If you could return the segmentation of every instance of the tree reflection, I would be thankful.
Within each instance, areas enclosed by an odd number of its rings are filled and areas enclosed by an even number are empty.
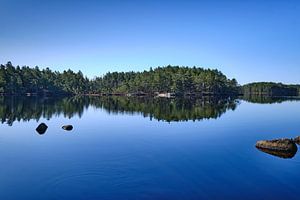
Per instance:
[[[266,104],[281,103],[285,101],[299,101],[300,99],[299,97],[279,97],[264,95],[250,95],[248,94],[243,96],[242,95],[241,99],[245,100],[245,101],[253,103]]]
[[[228,110],[235,110],[237,105],[238,101],[230,99],[207,98],[203,99],[187,98],[176,98],[172,99],[164,98],[140,98],[118,97],[108,97],[106,98],[101,98],[99,102],[109,113],[142,113],[146,117],[150,117],[150,119],[154,119],[161,120],[169,122],[174,121],[202,120],[203,119],[217,118],[219,117]]]
[[[70,98],[51,98],[29,97],[0,97],[0,118],[2,123],[6,123],[11,126],[15,121],[28,121],[33,119],[37,121],[41,118],[49,119],[55,116],[63,114],[66,118],[71,118],[75,115],[83,116],[82,115],[85,107],[88,107],[89,103],[83,98],[78,99]]]
[[[169,122],[174,121],[201,120],[206,119],[217,118],[219,117],[228,110],[235,110],[239,101],[228,98],[223,99],[217,98],[205,98],[201,99],[189,98],[176,98],[172,99],[164,98],[147,98],[125,97],[76,97],[54,98],[26,97],[0,97],[0,116],[1,122],[12,126],[15,121],[24,121],[35,120],[37,121],[42,118],[50,119],[54,116],[62,115],[67,118],[71,118],[75,116],[81,117],[86,109],[90,106],[97,108],[106,110],[109,113],[128,114],[141,113],[145,117],[152,119],[160,120]]]

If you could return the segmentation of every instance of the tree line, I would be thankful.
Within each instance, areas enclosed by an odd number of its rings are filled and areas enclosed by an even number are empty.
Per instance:
[[[206,69],[194,67],[194,68],[174,66],[168,66],[164,67],[160,67],[153,69],[151,67],[149,71],[137,72],[118,72],[108,73],[101,77],[96,78],[92,83],[92,87],[94,93],[121,93],[144,93],[148,94],[161,93],[172,93],[176,95],[192,95],[196,94],[203,95],[207,94],[214,95],[221,95],[236,94],[238,91],[238,82],[234,79],[229,79],[223,74],[217,70]]]
[[[239,89],[236,79],[228,79],[224,74],[217,70],[206,69],[195,67],[191,68],[187,67],[172,66],[160,67],[141,72],[109,72],[102,76],[89,79],[83,75],[81,71],[76,73],[69,69],[63,72],[53,71],[48,68],[40,70],[39,67],[31,68],[27,66],[13,66],[11,62],[0,66],[0,94],[74,94],[72,95],[80,94],[143,94],[170,93],[177,95],[228,95],[237,94]]]
[[[41,69],[39,67],[31,68],[27,66],[13,66],[11,61],[4,65],[0,65],[0,94],[9,95],[21,95],[25,94],[36,95],[79,95],[83,94],[116,95],[155,95],[159,93],[167,93],[176,96],[215,96],[250,95],[289,96],[300,96],[300,85],[287,85],[280,83],[264,82],[252,83],[240,86],[236,80],[227,78],[223,73],[217,70],[207,69],[196,67],[187,67],[173,66],[159,67],[141,72],[109,72],[104,75],[90,79],[83,75],[81,71],[75,72],[69,69],[62,72],[57,71],[53,71],[49,68]]]
[[[288,85],[280,83],[266,82],[255,82],[257,83],[252,83],[244,85],[243,85],[242,89],[242,93],[245,95],[258,95],[277,96],[299,96],[300,94],[300,85]]]
[[[78,72],[76,73],[71,70],[64,71],[61,73],[57,71],[53,71],[48,68],[40,70],[39,67],[31,68],[27,66],[19,67],[21,66],[13,66],[11,62],[7,62],[9,63],[0,66],[0,93],[5,94],[15,95],[20,94],[50,94],[54,95],[61,94],[83,94],[87,92],[89,84],[89,79],[83,76],[82,72]]]

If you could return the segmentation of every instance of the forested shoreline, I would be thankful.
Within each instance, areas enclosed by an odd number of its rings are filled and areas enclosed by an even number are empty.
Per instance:
[[[223,73],[215,69],[206,69],[198,67],[189,67],[171,66],[159,67],[141,72],[109,72],[104,75],[90,79],[83,75],[81,71],[75,72],[69,69],[62,72],[57,71],[53,71],[49,68],[41,69],[37,67],[32,68],[27,66],[14,66],[11,62],[0,66],[0,95],[35,95],[46,96],[69,95],[75,95],[132,96],[155,96],[159,95],[168,97],[173,96],[227,96],[250,95],[290,96],[300,96],[300,85],[286,85],[281,83],[261,82],[248,84],[240,86],[236,80],[227,78]]]
[[[234,79],[229,79],[218,70],[205,69],[195,67],[191,68],[187,67],[171,66],[152,68],[148,71],[138,72],[109,72],[102,76],[89,79],[80,71],[76,73],[69,69],[63,72],[53,71],[48,68],[40,70],[39,67],[31,68],[27,66],[13,66],[11,62],[0,66],[0,93],[6,95],[17,95],[22,94],[33,95],[80,95],[84,94],[95,95],[155,95],[163,93],[171,94],[175,96],[193,95],[237,95],[239,91],[238,82]]]
[[[6,95],[22,95],[26,94],[35,95],[61,95],[82,94],[86,93],[89,89],[89,81],[80,71],[76,73],[71,70],[64,71],[61,73],[57,71],[53,71],[48,68],[40,70],[39,67],[31,68],[27,66],[19,67],[21,66],[13,66],[11,62],[7,62],[9,63],[0,66],[0,93]]]
[[[257,83],[253,83],[247,84],[242,86],[242,91],[243,95],[248,95],[246,96],[253,95],[257,95],[262,96],[260,95],[271,96],[300,96],[300,85],[289,85],[280,83],[266,82],[255,82]]]

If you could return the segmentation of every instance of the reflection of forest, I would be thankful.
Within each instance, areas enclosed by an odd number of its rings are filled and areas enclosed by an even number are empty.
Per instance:
[[[84,98],[80,99],[68,98],[52,98],[30,97],[0,97],[0,117],[2,123],[6,123],[11,126],[15,121],[28,121],[32,119],[37,120],[44,118],[49,119],[53,116],[63,114],[66,118],[71,118],[75,115],[82,115],[85,107],[88,107],[89,103]]]
[[[285,101],[299,101],[300,99],[300,98],[296,96],[297,97],[277,97],[265,95],[251,95],[247,94],[242,97],[243,100],[253,103],[266,104],[281,103]]]
[[[37,120],[41,118],[49,119],[53,116],[59,115],[63,115],[68,118],[71,118],[77,114],[80,118],[83,114],[85,109],[91,106],[104,109],[109,113],[141,113],[146,117],[148,117],[169,122],[174,121],[200,120],[204,119],[217,118],[219,117],[228,110],[233,110],[236,108],[238,101],[230,99],[207,98],[203,99],[181,98],[172,99],[162,98],[145,98],[123,97],[76,97],[54,98],[26,97],[0,97],[0,117],[2,122],[11,125],[16,121],[28,121],[32,119]]]
[[[197,120],[215,118],[219,117],[229,109],[235,110],[237,102],[235,100],[225,99],[208,98],[204,99],[182,98],[176,98],[172,99],[164,98],[133,98],[115,97],[111,97],[106,99],[101,99],[101,103],[103,107],[109,112],[116,113],[129,113],[140,112],[146,117],[154,118],[154,119],[166,121],[178,121]]]

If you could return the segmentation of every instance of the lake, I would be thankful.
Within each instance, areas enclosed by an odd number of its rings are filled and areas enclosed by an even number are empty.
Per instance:
[[[59,199],[85,200],[94,199],[181,199],[298,199],[300,194],[300,152],[289,160],[259,151],[255,146],[256,140],[283,138],[293,138],[300,135],[300,100],[258,97],[242,99],[219,99],[215,98],[193,99],[141,98],[117,97],[81,97],[59,98],[22,97],[0,97],[0,164],[0,199],[7,200],[32,199],[46,200]],[[42,121],[49,127],[44,134],[37,133],[35,129]],[[69,123],[75,127],[72,131],[65,131],[61,127]]]

